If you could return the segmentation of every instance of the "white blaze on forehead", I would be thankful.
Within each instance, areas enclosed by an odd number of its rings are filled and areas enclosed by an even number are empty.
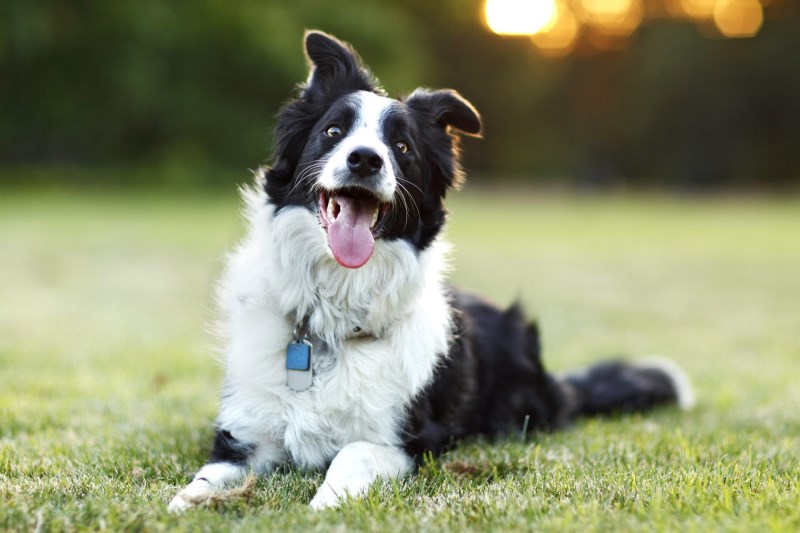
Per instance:
[[[383,120],[388,110],[393,104],[394,100],[366,91],[360,91],[354,94],[354,98],[357,102],[356,107],[356,117],[352,129],[353,133],[360,132],[372,132],[380,140],[382,140],[382,134]]]
[[[395,165],[390,147],[383,135],[384,121],[388,111],[394,104],[394,100],[366,91],[359,91],[349,97],[355,110],[354,120],[344,137],[329,156],[319,178],[319,184],[326,189],[333,190],[343,185],[340,180],[345,180],[350,174],[347,162],[348,155],[356,148],[363,147],[373,149],[383,159],[383,165],[378,174],[379,178],[376,192],[383,201],[390,201],[396,188]]]

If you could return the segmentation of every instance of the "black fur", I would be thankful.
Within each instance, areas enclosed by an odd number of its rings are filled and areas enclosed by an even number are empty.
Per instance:
[[[658,404],[676,402],[678,398],[675,385],[668,375],[656,368],[641,367],[633,366],[621,361],[614,361],[600,363],[577,375],[566,376],[565,383],[574,394],[580,415],[595,415],[613,412],[632,412],[641,411]]]
[[[456,314],[454,340],[444,366],[439,369],[435,380],[415,401],[409,411],[406,450],[417,457],[424,451],[441,452],[458,439],[477,435],[492,436],[527,430],[555,429],[565,424],[575,412],[572,399],[563,386],[547,373],[541,364],[538,328],[534,323],[527,324],[519,306],[515,305],[504,312],[471,294],[453,290],[452,304]]]
[[[676,403],[678,396],[676,384],[670,376],[658,368],[634,365],[620,361],[600,363],[584,372],[557,379],[545,370],[541,362],[539,332],[535,323],[527,322],[518,304],[504,311],[470,294],[453,289],[452,304],[456,314],[452,343],[444,365],[439,368],[435,380],[410,406],[405,431],[405,449],[419,460],[424,452],[440,453],[462,438],[473,436],[493,436],[558,429],[580,416],[586,416],[643,411],[662,404]]]
[[[212,451],[210,455],[210,462],[224,462],[241,465],[245,465],[247,461],[254,449],[254,445],[244,444],[234,438],[230,432],[225,430],[217,430],[213,444]]]

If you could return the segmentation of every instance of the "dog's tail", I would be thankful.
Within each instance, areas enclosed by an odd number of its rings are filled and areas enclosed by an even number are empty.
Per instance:
[[[563,391],[568,419],[573,419],[577,417],[619,413],[642,412],[661,405],[676,404],[685,409],[691,408],[696,400],[686,374],[671,361],[659,358],[651,358],[638,361],[616,361],[599,363],[584,370],[563,375],[558,380]]]

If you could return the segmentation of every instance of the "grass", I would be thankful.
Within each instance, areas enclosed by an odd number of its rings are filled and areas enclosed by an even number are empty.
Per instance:
[[[373,488],[368,499],[318,514],[305,508],[322,475],[285,469],[258,481],[252,493],[177,517],[166,514],[166,502],[206,457],[222,371],[212,360],[216,341],[203,329],[213,315],[211,289],[224,253],[241,233],[234,194],[182,197],[144,194],[6,193],[0,199],[0,530],[429,530],[515,530],[580,531],[591,530],[788,531],[800,529],[800,206],[797,201],[739,200],[694,201],[652,197],[569,198],[522,192],[474,191],[453,196],[450,238],[455,244],[452,280],[505,305],[518,298],[543,326],[547,365],[558,372],[613,354],[663,354],[676,359],[694,379],[700,405],[689,414],[670,408],[645,415],[583,421],[560,433],[537,436],[527,443],[514,436],[497,443],[471,442],[426,465],[419,476]]]

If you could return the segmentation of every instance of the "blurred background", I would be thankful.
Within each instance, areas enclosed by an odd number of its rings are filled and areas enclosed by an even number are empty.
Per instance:
[[[289,2],[255,0],[178,2],[162,0],[75,2],[60,0],[4,0],[0,16],[0,185],[59,184],[101,186],[169,186],[216,187],[250,179],[246,170],[268,160],[275,111],[306,73],[300,38],[305,28],[320,28],[354,44],[391,94],[406,94],[418,86],[457,88],[480,109],[485,121],[484,140],[469,142],[465,160],[473,183],[523,182],[588,190],[652,188],[686,191],[796,191],[800,183],[800,5],[793,0],[408,0],[401,2],[296,0]]]

